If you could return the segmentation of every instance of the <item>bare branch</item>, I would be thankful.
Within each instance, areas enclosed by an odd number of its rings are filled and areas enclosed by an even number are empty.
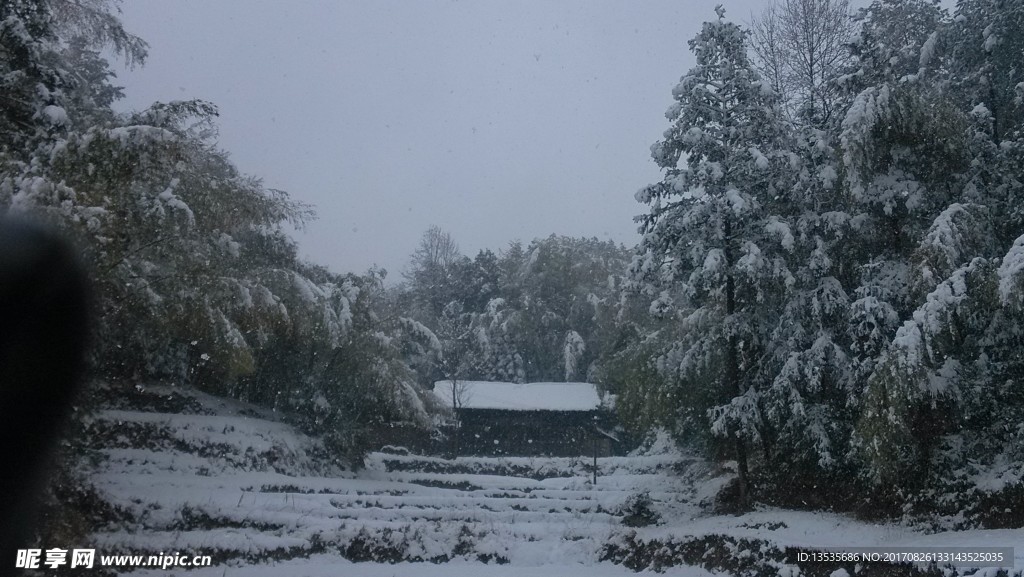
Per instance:
[[[855,34],[855,25],[850,15],[849,0],[778,0],[770,4],[751,24],[751,50],[760,73],[782,97],[785,109],[791,120],[797,123],[823,128],[833,119],[839,93],[834,81],[851,59],[849,45]]]

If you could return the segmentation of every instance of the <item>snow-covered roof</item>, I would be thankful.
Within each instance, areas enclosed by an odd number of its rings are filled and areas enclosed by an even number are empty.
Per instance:
[[[602,405],[596,386],[590,383],[572,382],[555,382],[519,383],[476,381],[457,381],[456,388],[460,408],[476,409],[527,410],[590,411],[598,408]],[[433,392],[446,406],[452,407],[452,381],[436,381]]]

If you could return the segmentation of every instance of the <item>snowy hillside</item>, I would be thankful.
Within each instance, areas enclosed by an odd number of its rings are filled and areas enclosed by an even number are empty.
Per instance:
[[[1017,576],[1024,565],[1024,529],[927,535],[896,527],[867,524],[836,515],[763,509],[739,517],[710,514],[714,495],[729,477],[712,475],[706,462],[680,454],[663,443],[643,456],[601,458],[596,486],[589,460],[581,458],[464,458],[449,460],[391,452],[370,454],[366,469],[354,474],[332,465],[318,442],[273,419],[273,415],[239,403],[179,389],[153,387],[135,397],[136,408],[103,409],[90,425],[90,435],[102,458],[89,471],[96,489],[117,511],[108,525],[91,536],[102,553],[153,554],[175,551],[213,556],[214,567],[179,573],[191,575],[585,575],[596,577],[672,567],[672,575],[705,576],[710,571],[741,575],[832,575],[817,568],[788,562],[786,547],[897,545],[1017,545]],[[131,575],[168,575],[167,571],[135,570]]]

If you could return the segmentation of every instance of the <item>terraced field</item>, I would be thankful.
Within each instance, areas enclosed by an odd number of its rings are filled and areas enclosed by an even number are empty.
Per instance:
[[[175,571],[118,567],[114,572],[136,575],[516,575],[616,576],[656,570],[687,576],[708,576],[708,570],[736,575],[832,575],[835,569],[798,566],[786,548],[922,542],[943,537],[922,535],[899,527],[870,525],[836,515],[764,509],[738,517],[711,514],[712,498],[728,477],[715,475],[703,461],[663,447],[643,455],[600,459],[596,485],[590,460],[583,458],[463,458],[452,460],[390,452],[370,454],[365,469],[353,474],[334,464],[319,443],[253,408],[196,393],[157,388],[146,393],[177,400],[168,414],[166,401],[143,410],[109,409],[96,416],[88,432],[99,457],[87,471],[97,492],[110,507],[107,524],[90,537],[99,553],[212,555],[213,567]],[[974,535],[987,543],[1020,540],[1023,531]],[[916,575],[916,569],[892,573],[868,571],[863,575]]]
[[[158,555],[176,552],[212,556],[216,566],[243,569],[256,565],[331,556],[334,562],[463,562],[538,566],[553,563],[596,562],[599,549],[622,525],[626,501],[645,489],[665,509],[685,506],[695,496],[681,475],[668,485],[664,474],[683,465],[675,456],[601,459],[595,487],[592,466],[586,459],[443,459],[374,452],[357,475],[334,465],[319,443],[252,407],[191,392],[155,387],[147,395],[185,398],[173,406],[179,413],[160,412],[169,403],[155,403],[152,410],[109,409],[99,413],[90,426],[90,438],[101,459],[88,472],[96,490],[114,508],[109,525],[91,536],[98,550],[107,553]]]

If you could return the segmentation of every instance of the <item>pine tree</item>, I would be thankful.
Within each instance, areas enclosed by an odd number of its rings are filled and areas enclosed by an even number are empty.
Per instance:
[[[1017,2],[978,1],[958,2],[955,19],[941,30],[937,41],[945,50],[947,64],[939,78],[950,86],[948,91],[969,118],[968,136],[971,159],[965,200],[985,204],[993,215],[999,242],[1004,249],[1011,245],[1024,224],[1024,188],[1018,176],[1020,163],[1024,160],[1024,93],[1024,73],[1018,64],[1023,47],[1021,37],[1024,32],[1024,8]]]
[[[1020,123],[1019,105],[1013,94],[1015,68],[1010,64],[1023,23],[1018,3],[966,1],[958,3],[956,17],[950,21],[937,4],[922,2],[876,2],[866,14],[857,82],[873,81],[854,100],[844,124],[843,145],[850,186],[871,236],[889,234],[890,242],[880,247],[865,241],[865,261],[858,293],[864,306],[854,312],[867,320],[867,309],[884,310],[890,338],[868,339],[872,358],[854,440],[864,461],[864,471],[882,492],[908,495],[929,483],[932,494],[950,490],[950,471],[992,466],[1018,421],[1003,410],[1019,404],[1011,384],[1016,373],[1017,330],[1009,320],[1017,314],[1001,289],[1013,292],[1004,271],[1013,270],[1014,248],[1007,249],[1019,232],[1017,214],[1019,147],[1015,142]]]
[[[774,213],[776,195],[774,173],[787,157],[781,150],[782,129],[777,121],[776,97],[768,84],[761,79],[746,55],[746,34],[739,26],[724,20],[724,10],[717,8],[719,20],[708,22],[689,44],[698,62],[672,91],[676,101],[666,114],[672,125],[652,148],[652,157],[666,172],[663,180],[638,191],[637,200],[652,205],[649,213],[639,217],[644,235],[631,271],[649,295],[663,291],[651,306],[654,311],[672,310],[670,289],[677,289],[681,341],[668,354],[664,364],[688,387],[711,388],[718,400],[708,409],[711,432],[728,440],[738,464],[741,502],[749,499],[748,453],[750,442],[758,439],[761,419],[757,381],[758,363],[770,329],[770,319],[792,279],[784,255],[792,240],[784,219]]]

